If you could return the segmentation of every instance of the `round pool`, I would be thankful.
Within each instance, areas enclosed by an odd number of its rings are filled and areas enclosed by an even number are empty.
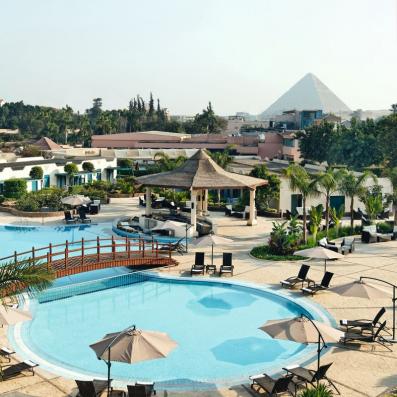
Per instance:
[[[77,378],[84,375],[91,377],[106,377],[106,365],[97,359],[89,345],[108,333],[118,331],[132,325],[142,329],[166,332],[178,343],[178,347],[166,358],[134,364],[112,363],[112,378],[124,383],[140,380],[155,381],[158,387],[196,388],[235,384],[247,380],[248,376],[260,372],[275,373],[289,363],[304,362],[315,355],[315,347],[287,341],[274,340],[257,328],[268,320],[297,316],[303,313],[328,322],[327,316],[317,308],[309,307],[305,300],[293,301],[286,296],[279,295],[262,288],[234,282],[165,277],[150,275],[142,282],[42,303],[30,300],[30,308],[34,316],[33,321],[18,325],[9,331],[16,350],[24,356],[37,361],[45,368],[62,375]]]

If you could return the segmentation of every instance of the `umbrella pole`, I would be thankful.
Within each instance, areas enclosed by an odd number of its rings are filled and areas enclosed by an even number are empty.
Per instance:
[[[327,270],[327,259],[325,259],[325,273]]]
[[[110,377],[111,364],[110,357],[110,346],[108,349],[108,360],[107,364],[108,370],[108,379],[107,396],[109,397],[110,395],[110,382],[111,384]]]
[[[317,359],[317,371],[319,371],[320,366],[320,362],[321,346],[320,348],[321,342],[321,337],[319,332],[318,339],[318,343],[317,356],[318,354]],[[317,377],[317,387],[318,385],[319,380]]]
[[[212,245],[212,250],[211,261],[211,265],[213,265],[213,243]]]

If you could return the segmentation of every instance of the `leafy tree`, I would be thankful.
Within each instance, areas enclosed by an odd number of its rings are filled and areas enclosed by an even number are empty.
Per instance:
[[[350,226],[353,231],[354,223],[354,201],[355,197],[360,197],[364,193],[366,181],[371,178],[376,182],[376,178],[370,171],[366,171],[357,176],[354,172],[350,171],[344,175],[340,185],[340,191],[346,196],[350,198]]]
[[[303,216],[303,239],[305,243],[307,240],[306,225],[307,225],[306,202],[309,197],[313,196],[317,196],[319,193],[317,189],[317,180],[312,178],[302,166],[295,164],[290,164],[284,171],[283,169],[284,174],[289,180],[291,190],[300,192],[302,196]]]
[[[305,130],[297,133],[297,137],[299,140],[299,147],[303,158],[321,162],[325,162],[332,163],[329,153],[335,137],[335,124],[324,121],[319,125],[313,125]]]
[[[42,167],[38,166],[33,166],[29,174],[30,178],[33,179],[38,180],[42,179],[44,174],[43,169]]]
[[[397,166],[397,112],[383,118],[378,122],[378,127],[380,131],[379,136],[379,143],[383,153],[385,161],[389,167],[393,167]]]
[[[211,102],[210,101],[206,109],[203,109],[202,113],[196,115],[193,121],[185,125],[187,132],[194,134],[217,134],[224,130],[228,122],[225,119],[215,115]]]
[[[94,163],[86,161],[88,162],[83,162],[82,167],[83,170],[87,172],[90,172],[91,173],[95,171]]]
[[[341,183],[346,170],[328,168],[325,172],[320,173],[317,178],[318,184],[320,191],[324,194],[325,198],[326,223],[326,233],[328,234],[329,227],[330,207],[330,201],[331,195],[340,189]]]
[[[263,186],[257,188],[256,193],[256,201],[259,206],[263,206],[264,209],[270,208],[270,204],[272,200],[278,200],[280,196],[280,180],[278,176],[270,173],[268,169],[265,164],[259,164],[250,172],[250,176],[267,180],[268,181],[267,185]]]
[[[69,184],[72,185],[73,183],[73,178],[78,172],[79,171],[77,165],[74,163],[69,163],[64,166],[64,170],[68,176],[69,178]]]

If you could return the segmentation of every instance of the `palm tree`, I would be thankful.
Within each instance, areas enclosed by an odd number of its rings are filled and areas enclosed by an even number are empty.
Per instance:
[[[217,152],[209,153],[211,157],[221,168],[226,169],[229,164],[233,161],[233,157],[231,155],[231,151],[233,147],[233,145],[228,145],[225,149],[225,150],[221,152]],[[217,193],[218,203],[220,202],[221,194],[221,190],[217,188]]]
[[[326,226],[326,234],[328,235],[329,228],[330,208],[330,198],[332,194],[339,190],[342,179],[346,171],[345,170],[328,168],[325,172],[320,173],[317,178],[319,187],[320,186],[321,190],[325,197]]]
[[[47,265],[34,263],[34,262],[23,261],[16,263],[12,262],[0,265],[0,298],[10,295],[18,294],[27,290],[33,290],[40,291],[48,287],[55,276],[53,272],[47,268]]]
[[[155,154],[154,158],[157,162],[162,171],[170,171],[182,165],[187,159],[185,156],[179,156],[175,159],[171,159],[170,156],[163,152],[159,152]]]
[[[289,179],[289,183],[291,190],[295,191],[299,191],[302,196],[303,218],[303,239],[305,243],[307,241],[306,224],[307,224],[306,205],[307,198],[319,195],[319,192],[317,189],[317,179],[312,178],[308,173],[305,168],[299,165],[295,164],[291,164],[283,171],[285,176]]]
[[[345,174],[341,182],[340,189],[341,193],[350,198],[350,226],[353,231],[354,224],[354,198],[358,196],[362,195],[365,190],[365,184],[368,179],[371,178],[376,182],[376,176],[370,172],[366,171],[362,173],[357,176],[354,172],[350,171]]]

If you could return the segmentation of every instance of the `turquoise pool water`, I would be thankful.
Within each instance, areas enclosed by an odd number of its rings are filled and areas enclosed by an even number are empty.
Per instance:
[[[59,244],[63,244],[67,241],[71,243],[80,241],[83,237],[88,245],[87,240],[95,240],[98,236],[101,238],[111,238],[111,236],[120,237],[115,234],[112,228],[112,223],[108,222],[100,223],[73,225],[45,226],[26,226],[8,225],[0,226],[0,258],[15,254],[14,251],[21,252],[31,251],[32,247],[39,248],[46,247],[51,243],[54,245]],[[79,274],[55,280],[53,284],[54,287],[77,282],[82,282],[98,278],[110,276],[126,272],[125,268],[114,268]],[[172,238],[160,237],[159,241],[166,242],[176,240]],[[129,237],[134,238],[142,237],[144,235],[135,235]],[[145,236],[150,240],[152,236]]]
[[[66,239],[70,242],[78,241],[84,238],[87,240],[94,239],[98,236],[103,237],[111,237],[112,233],[112,223],[103,223],[99,224],[63,225],[51,227],[43,226],[16,226],[12,225],[0,226],[0,257],[4,257],[13,254],[14,251],[23,252],[31,250],[33,246],[37,248],[46,246],[50,243],[57,244],[65,243]]]
[[[33,321],[22,324],[21,335],[24,347],[52,365],[95,377],[106,377],[106,365],[99,360],[88,346],[107,333],[121,330],[134,324],[139,328],[167,332],[179,345],[167,358],[134,364],[112,363],[112,378],[128,383],[137,380],[153,380],[167,387],[175,386],[188,388],[199,385],[229,384],[244,380],[251,374],[265,372],[277,372],[290,361],[295,362],[313,351],[313,347],[286,341],[273,340],[257,328],[267,320],[296,316],[306,311],[299,305],[289,300],[269,292],[230,283],[200,282],[187,279],[172,280],[153,277],[139,283],[40,304],[33,302],[30,308],[34,315]]]

